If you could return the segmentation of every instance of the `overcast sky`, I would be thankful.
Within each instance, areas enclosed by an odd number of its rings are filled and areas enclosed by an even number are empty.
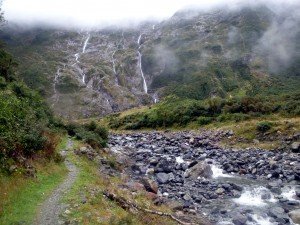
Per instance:
[[[213,5],[226,2],[232,4],[232,2],[237,0],[191,0],[3,0],[2,8],[5,14],[6,20],[24,24],[49,24],[70,27],[76,26],[80,27],[101,26],[119,24],[124,24],[129,22],[145,20],[146,19],[153,19],[160,20],[171,16],[180,9],[194,5],[196,5],[204,8]],[[294,2],[297,0],[287,0],[283,2]],[[277,2],[282,0],[270,0],[273,2]]]

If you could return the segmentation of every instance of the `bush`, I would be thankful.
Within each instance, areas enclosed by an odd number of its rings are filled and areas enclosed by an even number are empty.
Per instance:
[[[272,123],[267,121],[265,121],[257,123],[256,129],[261,132],[265,132],[271,129],[273,125]]]
[[[200,116],[199,118],[198,116],[197,123],[200,125],[205,125],[210,124],[213,120],[213,118],[211,117],[206,117]]]
[[[67,124],[65,127],[67,131],[70,136],[74,136],[76,139],[81,140],[87,143],[93,147],[94,148],[98,148],[105,147],[107,143],[108,135],[108,130],[104,127],[99,126],[95,121],[91,121],[90,123],[83,125],[81,125],[73,123]]]

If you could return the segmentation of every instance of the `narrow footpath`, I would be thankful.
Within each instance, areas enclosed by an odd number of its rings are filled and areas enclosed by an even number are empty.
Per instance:
[[[63,223],[60,220],[59,215],[66,209],[66,205],[61,202],[61,200],[66,193],[67,193],[74,183],[77,177],[79,172],[78,168],[67,159],[65,161],[66,166],[69,171],[68,175],[64,181],[60,186],[56,188],[46,201],[41,205],[40,210],[34,223],[36,225],[54,225]],[[66,150],[62,151],[62,155],[66,156],[71,149],[72,151],[73,143],[69,138]]]

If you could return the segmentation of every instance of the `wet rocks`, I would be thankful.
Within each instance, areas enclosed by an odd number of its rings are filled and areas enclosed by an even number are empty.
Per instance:
[[[156,176],[157,182],[160,184],[164,184],[169,182],[170,178],[170,176],[168,174],[164,173],[157,173]]]
[[[247,221],[247,217],[240,213],[238,213],[235,215],[234,216],[232,220],[233,224],[238,225],[245,225]]]
[[[300,209],[295,209],[297,210],[294,210],[290,212],[289,211],[289,215],[292,220],[295,224],[300,224]]]
[[[185,132],[155,132],[112,135],[109,145],[113,149],[118,149],[118,155],[125,155],[133,161],[130,168],[132,178],[141,183],[148,192],[172,201],[180,202],[182,209],[189,210],[204,211],[215,222],[225,219],[236,225],[254,221],[252,216],[261,211],[253,212],[251,208],[243,208],[241,203],[236,202],[233,198],[245,198],[245,192],[248,192],[250,201],[256,201],[260,204],[265,205],[272,204],[272,207],[262,207],[264,215],[270,217],[270,221],[275,224],[289,224],[287,212],[299,207],[297,201],[281,197],[283,188],[287,183],[297,185],[300,178],[300,159],[298,153],[289,153],[281,151],[267,151],[257,148],[249,148],[241,150],[224,148],[218,145],[218,141],[225,137],[230,137],[230,133],[219,131],[215,132],[207,131],[201,133]],[[256,193],[253,189],[248,189],[249,184],[257,187],[258,183],[262,185],[265,192]],[[255,195],[261,199],[255,200]],[[247,199],[242,201],[248,204]],[[235,211],[236,207],[241,210]]]
[[[201,178],[211,178],[213,173],[211,169],[210,165],[204,162],[198,162],[198,163],[186,171],[184,175],[186,179],[187,178],[196,179],[203,177]]]

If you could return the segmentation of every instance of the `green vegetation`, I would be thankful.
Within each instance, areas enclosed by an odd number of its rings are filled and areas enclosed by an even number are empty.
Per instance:
[[[98,148],[105,147],[107,143],[108,135],[108,131],[105,127],[97,125],[96,122],[92,121],[90,123],[83,125],[82,125],[71,123],[65,126],[68,133],[70,136],[74,136],[77,140],[80,140],[87,143],[93,147],[94,148]]]
[[[261,132],[265,132],[271,129],[273,125],[271,122],[266,121],[262,121],[262,122],[257,123],[257,125],[256,129]]]
[[[209,124],[215,122],[227,122],[225,121],[237,122],[251,119],[252,118],[258,118],[265,115],[279,114],[289,116],[299,116],[300,112],[299,108],[300,94],[293,94],[295,95],[284,96],[268,96],[262,97],[258,96],[254,97],[240,97],[224,99],[218,98],[213,98],[203,101],[187,99],[181,99],[177,97],[171,96],[167,98],[162,102],[151,107],[147,110],[139,111],[127,114],[116,114],[108,116],[106,119],[108,126],[114,129],[128,129],[155,128],[178,127],[184,127],[191,123],[195,122],[200,126]]]
[[[54,118],[49,108],[39,94],[31,90],[24,84],[15,78],[14,69],[15,64],[11,55],[0,49],[0,56],[0,123],[0,170],[8,172],[11,165],[22,165],[22,157],[30,158],[37,154],[42,154],[46,157],[55,157],[55,149],[56,141],[55,134],[51,129],[54,123]]]
[[[21,173],[15,173],[11,176],[7,176],[3,174],[0,174],[0,214],[0,224],[32,224],[40,203],[44,201],[51,193],[54,188],[63,180],[67,172],[64,164],[56,162],[52,160],[39,159],[32,162],[33,166],[38,170],[34,177],[30,178]],[[64,146],[60,145],[56,148],[58,149]]]

